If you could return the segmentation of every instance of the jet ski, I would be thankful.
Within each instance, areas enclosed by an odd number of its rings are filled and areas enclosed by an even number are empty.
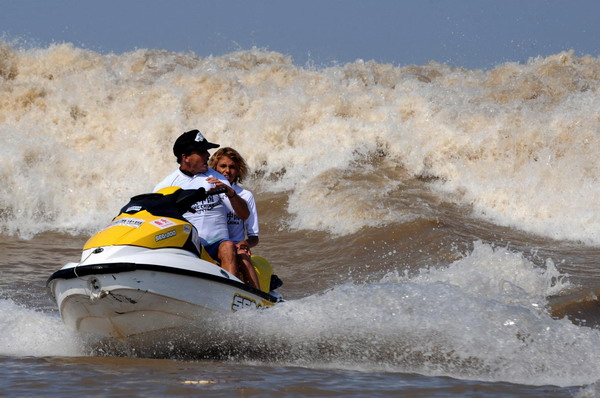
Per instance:
[[[69,329],[110,338],[125,339],[134,336],[187,327],[216,314],[233,312],[249,308],[266,308],[284,300],[275,289],[282,284],[265,258],[252,255],[252,263],[259,277],[260,289],[254,288],[220,267],[198,242],[197,230],[183,216],[193,204],[213,194],[224,193],[223,189],[209,190],[186,190],[176,187],[169,187],[158,192],[135,196],[104,229],[93,236],[85,243],[80,261],[67,264],[50,276],[46,285],[57,303],[62,320]]]

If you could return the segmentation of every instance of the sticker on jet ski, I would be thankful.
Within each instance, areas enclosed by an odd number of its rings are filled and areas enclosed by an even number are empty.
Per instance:
[[[150,224],[151,224],[161,229],[165,229],[174,225],[176,225],[174,222],[168,219],[164,218],[160,218],[150,222]]]
[[[233,300],[231,308],[232,308],[232,311],[237,311],[248,308],[257,308],[262,306],[258,305],[256,301],[254,299],[238,294],[233,295]]]
[[[106,228],[108,228],[116,226],[126,226],[130,227],[139,228],[144,222],[144,220],[142,219],[125,217],[114,221]]]
[[[165,233],[160,234],[155,236],[155,241],[158,242],[165,239],[175,236],[176,236],[177,233],[176,230],[172,230]]]

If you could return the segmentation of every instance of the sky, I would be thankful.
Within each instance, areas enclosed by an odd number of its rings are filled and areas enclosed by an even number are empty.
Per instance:
[[[600,2],[595,0],[297,0],[10,0],[0,0],[0,34],[4,41],[26,47],[46,47],[53,43],[70,42],[77,46],[103,53],[122,53],[142,48],[194,53],[202,57],[258,47],[290,56],[295,64],[323,66],[353,62],[359,59],[399,65],[421,65],[431,61],[469,68],[489,69],[504,62],[526,62],[530,57],[545,56],[571,50],[577,55],[589,54],[595,57],[600,54]]]

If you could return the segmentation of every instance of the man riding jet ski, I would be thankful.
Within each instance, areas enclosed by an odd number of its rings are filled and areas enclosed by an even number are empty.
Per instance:
[[[193,205],[195,212],[186,214],[187,219],[197,228],[200,240],[205,249],[213,258],[218,259],[224,269],[234,275],[241,271],[246,282],[258,288],[257,275],[249,264],[238,262],[236,246],[229,236],[226,201],[232,206],[235,213],[241,220],[246,220],[250,214],[246,201],[233,190],[230,183],[224,176],[208,166],[209,154],[210,149],[218,148],[219,144],[209,142],[199,130],[191,130],[180,135],[175,141],[173,148],[173,153],[179,166],[155,186],[155,192],[167,187],[176,186],[185,189],[193,189],[204,188],[208,191],[220,187],[227,189],[224,194],[211,196]]]

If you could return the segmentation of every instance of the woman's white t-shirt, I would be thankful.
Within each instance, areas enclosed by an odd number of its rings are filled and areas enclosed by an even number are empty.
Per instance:
[[[227,222],[229,237],[229,239],[236,243],[246,239],[246,236],[259,236],[259,230],[257,210],[253,194],[248,190],[234,183],[232,187],[239,196],[246,201],[250,215],[245,221],[237,217],[229,200],[226,196],[224,199],[224,203],[227,209]]]

